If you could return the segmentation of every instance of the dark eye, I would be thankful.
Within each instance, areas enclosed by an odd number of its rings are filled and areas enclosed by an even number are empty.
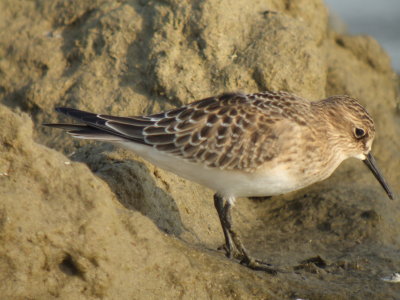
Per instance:
[[[353,133],[355,133],[355,137],[358,139],[362,138],[363,136],[364,138],[365,132],[363,129],[359,128],[355,128],[355,132]]]

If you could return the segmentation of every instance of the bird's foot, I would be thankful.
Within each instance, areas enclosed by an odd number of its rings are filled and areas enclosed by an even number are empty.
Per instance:
[[[219,250],[223,250],[228,258],[233,259],[235,259],[239,261],[241,265],[243,265],[253,270],[262,271],[272,275],[276,275],[278,272],[278,270],[274,269],[271,264],[265,262],[254,258],[249,255],[245,249],[244,254],[235,247],[233,247],[230,251],[226,245],[222,245],[217,249]]]
[[[263,271],[267,273],[272,275],[276,275],[278,272],[278,270],[274,269],[270,266],[273,266],[270,264],[257,259],[255,259],[247,255],[240,261],[241,264],[246,266],[251,269],[259,271]]]

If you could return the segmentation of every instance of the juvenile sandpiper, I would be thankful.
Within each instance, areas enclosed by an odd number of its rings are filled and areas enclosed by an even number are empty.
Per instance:
[[[233,228],[230,210],[237,197],[264,196],[278,195],[297,190],[329,177],[342,161],[352,157],[362,160],[368,167],[392,200],[393,194],[377,167],[371,152],[371,148],[375,133],[374,122],[368,113],[355,99],[348,96],[334,96],[313,102],[286,92],[267,92],[251,94],[233,93],[208,98],[165,112],[145,116],[121,117],[93,113],[61,107],[56,110],[81,122],[81,124],[45,124],[43,125],[64,129],[74,137],[115,143],[132,150],[155,165],[188,179],[201,184],[215,191],[214,202],[222,227],[225,238],[225,247],[228,257],[240,259],[241,263],[253,269],[276,273],[269,265],[251,257]]]

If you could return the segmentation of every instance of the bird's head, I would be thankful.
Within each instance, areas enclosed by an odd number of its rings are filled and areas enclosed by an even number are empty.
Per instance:
[[[390,199],[393,199],[393,194],[376,164],[371,152],[372,145],[375,135],[375,126],[371,117],[364,107],[359,104],[357,100],[348,96],[335,96],[325,99],[320,102],[324,108],[324,115],[329,121],[333,130],[329,131],[331,143],[345,158],[352,157],[362,160],[368,167],[382,186],[388,195]]]

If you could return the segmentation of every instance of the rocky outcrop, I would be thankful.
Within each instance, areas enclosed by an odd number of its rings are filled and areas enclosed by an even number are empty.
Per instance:
[[[40,123],[59,120],[53,110],[54,106],[68,106],[104,113],[126,115],[153,113],[222,92],[237,91],[285,90],[313,100],[335,94],[350,94],[366,106],[375,120],[378,131],[373,150],[383,172],[397,194],[400,190],[400,140],[398,84],[389,59],[377,42],[369,37],[333,33],[327,26],[327,12],[322,1],[173,1],[52,1],[32,2],[8,0],[0,2],[0,121],[0,296],[5,299],[150,299],[203,298],[310,299],[395,299],[399,288],[379,280],[381,276],[400,270],[400,261],[398,257],[400,206],[397,201],[389,201],[371,174],[357,161],[346,161],[330,179],[301,191],[269,199],[239,199],[234,210],[234,220],[251,252],[256,256],[269,261],[284,271],[275,276],[249,270],[227,259],[216,249],[224,242],[212,200],[212,191],[155,167],[128,151],[104,144],[77,141],[57,131],[43,128]]]

